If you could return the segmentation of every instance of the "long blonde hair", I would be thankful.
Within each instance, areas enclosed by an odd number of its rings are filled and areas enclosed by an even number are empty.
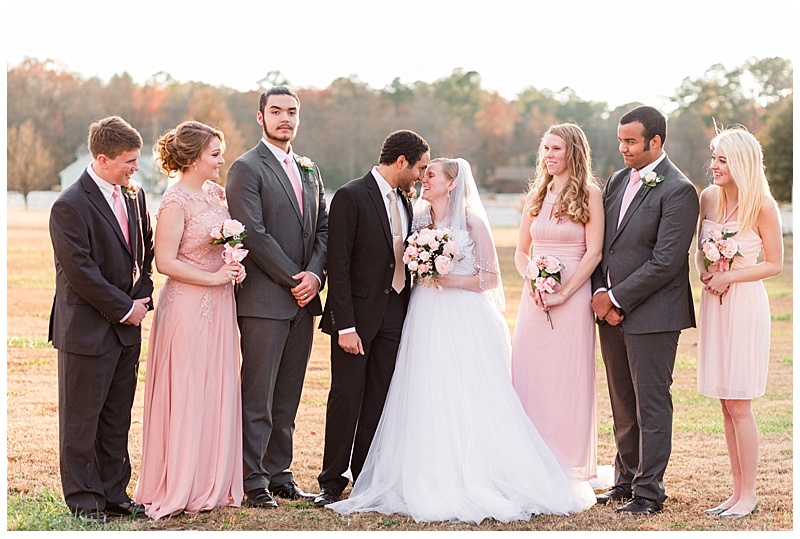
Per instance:
[[[528,209],[530,217],[534,218],[540,213],[545,196],[550,185],[553,181],[553,176],[548,172],[545,162],[545,142],[548,136],[552,134],[564,140],[566,147],[566,160],[570,178],[561,193],[556,215],[560,218],[567,217],[574,222],[585,223],[589,221],[589,185],[598,184],[592,170],[591,150],[584,132],[578,125],[570,123],[564,123],[551,126],[543,136],[538,152],[536,169],[537,175],[532,184],[531,189],[535,191]]]
[[[743,127],[737,126],[721,130],[717,129],[717,134],[710,144],[712,152],[719,147],[725,156],[731,177],[738,190],[738,231],[744,233],[753,228],[765,199],[772,199],[763,164],[763,151],[757,139]],[[717,217],[721,219],[725,212],[727,203],[724,189],[716,187],[718,195],[716,209]]]

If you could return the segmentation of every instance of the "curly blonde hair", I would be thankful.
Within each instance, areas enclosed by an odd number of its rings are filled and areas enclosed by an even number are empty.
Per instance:
[[[589,186],[598,184],[592,170],[591,149],[585,134],[578,125],[570,123],[562,123],[550,127],[543,135],[538,152],[536,169],[537,175],[530,188],[534,192],[527,210],[531,218],[535,218],[540,213],[545,196],[550,185],[553,181],[553,176],[548,172],[545,162],[545,142],[548,136],[552,134],[564,140],[566,148],[566,160],[570,178],[560,195],[556,215],[560,219],[566,217],[574,222],[585,223],[589,221]]]
[[[153,155],[156,164],[163,173],[171,178],[183,173],[194,164],[208,146],[211,139],[215,136],[220,140],[223,152],[225,147],[225,141],[222,131],[197,121],[190,120],[181,123],[175,128],[163,134],[153,147]]]

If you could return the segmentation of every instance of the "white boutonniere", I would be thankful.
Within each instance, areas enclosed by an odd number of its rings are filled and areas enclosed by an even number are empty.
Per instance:
[[[138,194],[138,192],[141,187],[137,181],[130,179],[127,186],[124,187],[126,195],[131,199],[135,200]]]
[[[307,171],[307,172],[312,173],[314,172],[314,162],[307,157],[303,156],[296,156],[296,159],[299,166]]]
[[[645,176],[641,178],[641,182],[648,187],[655,187],[659,183],[661,183],[664,179],[664,175],[658,175],[653,171],[649,171]]]

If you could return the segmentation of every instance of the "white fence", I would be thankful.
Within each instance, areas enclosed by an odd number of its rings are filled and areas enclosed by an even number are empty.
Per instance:
[[[522,199],[520,194],[484,194],[482,198],[492,227],[518,227],[521,219],[521,209]],[[28,194],[27,210],[48,211],[59,193],[54,191],[36,191]],[[782,226],[784,235],[793,235],[793,216],[791,204],[781,205]],[[26,210],[23,196],[20,192],[7,191],[7,210]],[[153,197],[148,194],[148,205],[151,213],[155,213],[160,202],[160,197]],[[332,193],[326,197],[329,204]]]

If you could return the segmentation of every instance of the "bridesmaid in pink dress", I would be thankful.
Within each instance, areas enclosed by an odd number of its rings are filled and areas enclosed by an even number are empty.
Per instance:
[[[751,514],[758,506],[755,486],[758,456],[758,432],[750,400],[764,395],[768,368],[770,339],[770,315],[768,298],[762,280],[781,273],[783,263],[783,247],[779,212],[764,173],[762,150],[756,138],[741,127],[722,131],[711,141],[713,183],[700,194],[699,246],[695,259],[703,285],[698,326],[698,391],[703,395],[720,399],[727,447],[733,478],[733,493],[727,500],[705,512],[725,518],[740,518]],[[732,268],[723,259],[706,269],[702,245],[703,241],[724,229],[733,232],[740,256],[734,256]],[[756,261],[763,248],[764,262]]]
[[[156,162],[166,175],[179,177],[179,181],[165,191],[158,213],[155,252],[157,270],[168,278],[160,294],[149,342],[143,422],[143,450],[141,471],[134,496],[137,502],[143,504],[147,515],[155,519],[184,512],[193,513],[224,506],[240,506],[243,495],[241,408],[238,337],[232,280],[240,283],[245,277],[245,268],[239,262],[223,263],[223,245],[211,245],[210,230],[230,218],[223,189],[213,181],[219,177],[219,167],[223,164],[224,138],[222,132],[198,122],[188,121],[162,136],[154,149]]]
[[[584,133],[576,124],[559,124],[551,127],[545,134],[539,149],[536,178],[525,202],[515,257],[516,268],[525,280],[513,341],[512,354],[512,379],[525,411],[543,438],[559,459],[578,479],[589,480],[597,477],[596,376],[595,328],[591,302],[590,276],[600,260],[603,239],[604,217],[601,193],[592,174],[591,151]],[[556,255],[566,267],[561,272],[561,285],[552,293],[535,294],[525,273],[531,258],[531,246],[535,255]]]

